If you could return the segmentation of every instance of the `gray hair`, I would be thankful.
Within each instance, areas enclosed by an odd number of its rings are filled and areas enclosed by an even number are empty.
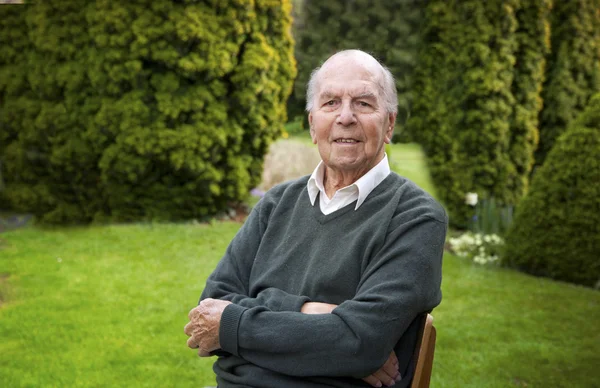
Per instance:
[[[378,83],[385,105],[387,113],[397,113],[398,109],[398,100],[396,86],[394,78],[389,69],[383,65],[371,55],[359,50],[344,50],[332,55],[328,60],[335,56],[341,54],[343,55],[355,53],[361,53],[370,56],[381,68],[382,76]],[[317,87],[317,76],[323,65],[321,65],[312,71],[307,85],[306,100],[306,111],[309,112],[314,108],[314,100]]]

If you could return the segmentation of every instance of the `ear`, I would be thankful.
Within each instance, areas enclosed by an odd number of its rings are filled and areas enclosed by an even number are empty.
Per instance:
[[[393,136],[393,132],[394,130],[397,113],[389,113],[388,118],[388,126],[386,129],[384,136],[384,141],[386,144],[390,144]]]
[[[309,126],[310,130],[310,134],[312,139],[313,144],[317,144],[317,142],[315,130],[313,125],[313,121],[312,112],[310,112],[308,116]]]

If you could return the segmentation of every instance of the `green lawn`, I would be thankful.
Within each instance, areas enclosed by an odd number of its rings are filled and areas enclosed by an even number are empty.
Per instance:
[[[193,350],[188,349],[183,331],[188,311],[195,306],[205,280],[240,225],[229,221],[203,225],[183,224],[147,224],[48,229],[30,227],[0,234],[0,387],[77,386],[157,386],[198,387],[214,384],[210,359],[199,359]],[[448,254],[444,261],[443,302],[434,312],[438,335],[432,387],[600,387],[600,292],[529,276],[499,268],[483,268]],[[424,175],[423,159],[418,148],[411,145],[395,145],[392,154],[392,167],[431,191],[431,183]]]
[[[0,386],[201,386],[214,382],[209,360],[199,358],[186,346],[183,331],[189,309],[195,305],[206,278],[240,225],[233,223],[216,223],[212,225],[138,225],[49,230],[30,228],[2,234],[2,249],[0,253],[0,273],[10,274],[1,287],[3,302],[0,312]],[[478,267],[448,254],[444,262],[443,303],[434,312],[438,338],[432,387],[497,387],[518,386],[541,387],[594,387],[600,382],[598,345],[600,341],[600,292],[528,276],[508,270]]]
[[[200,359],[184,344],[187,338],[183,332],[189,310],[195,306],[205,280],[239,225],[234,223],[218,223],[215,227],[186,225],[133,225],[51,230],[25,229],[0,235],[3,242],[0,252],[0,273],[11,275],[4,282],[4,303],[0,310],[0,386],[200,386],[214,381],[208,359]]]
[[[426,191],[435,196],[435,192],[433,186],[430,176],[426,172],[427,170],[426,161],[419,145],[415,144],[391,144],[391,153],[389,156],[389,160],[392,170],[405,177],[410,179]]]

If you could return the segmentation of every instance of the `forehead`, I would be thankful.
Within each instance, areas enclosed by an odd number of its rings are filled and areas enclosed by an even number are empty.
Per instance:
[[[380,95],[379,77],[368,67],[362,64],[349,61],[334,61],[336,62],[326,64],[321,70],[318,76],[317,89],[318,96],[335,94],[333,95],[339,95],[347,93],[353,96],[362,95]]]

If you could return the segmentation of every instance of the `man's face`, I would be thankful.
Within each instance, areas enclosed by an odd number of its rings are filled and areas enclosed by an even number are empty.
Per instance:
[[[309,114],[310,130],[313,143],[317,144],[320,155],[327,168],[343,174],[348,174],[360,177],[376,165],[384,157],[384,144],[390,142],[396,115],[387,111],[378,83],[379,72],[371,70],[366,66],[355,60],[346,58],[340,58],[325,64],[318,75],[317,86],[313,108]]]

